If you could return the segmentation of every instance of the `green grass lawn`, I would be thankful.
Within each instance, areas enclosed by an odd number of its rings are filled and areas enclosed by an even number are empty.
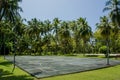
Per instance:
[[[3,59],[3,57],[0,57],[0,80],[33,80],[33,77],[32,77],[28,74],[20,69],[16,67],[13,73],[12,74],[13,65],[9,62]]]
[[[120,75],[119,77],[120,73],[120,65],[118,66],[108,68],[102,69],[91,71],[84,72],[73,74],[66,75],[53,77],[49,78],[40,79],[43,80],[120,80]]]
[[[107,68],[96,70],[84,72],[72,74],[64,75],[52,77],[40,79],[37,79],[31,76],[25,72],[16,67],[15,71],[12,73],[12,71],[13,65],[9,62],[3,59],[3,57],[0,57],[0,80],[120,80],[120,65],[108,68]]]

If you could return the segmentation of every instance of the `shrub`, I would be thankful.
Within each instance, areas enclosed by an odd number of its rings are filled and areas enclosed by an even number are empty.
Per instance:
[[[106,58],[107,56],[107,46],[101,46],[99,49],[100,54],[101,53],[104,53]]]

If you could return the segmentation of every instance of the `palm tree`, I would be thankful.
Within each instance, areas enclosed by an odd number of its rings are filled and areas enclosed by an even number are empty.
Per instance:
[[[86,45],[88,41],[89,41],[92,36],[92,32],[91,28],[88,24],[85,18],[79,18],[78,21],[80,28],[79,32],[80,36],[83,41],[83,45],[84,51],[83,51],[85,55],[85,48],[86,50],[85,46],[88,47]]]
[[[109,15],[110,13],[109,17],[110,15],[111,20],[116,26],[117,28],[120,27],[120,0],[111,0],[107,1],[104,9],[102,10],[105,11],[110,11],[110,12]]]
[[[109,17],[110,16],[112,22],[113,28],[113,33],[114,39],[111,41],[115,42],[118,38],[118,37],[120,30],[120,0],[110,0],[106,2],[106,6],[103,11],[110,11],[109,15],[110,13]],[[115,50],[117,43],[114,43],[114,50]]]
[[[31,47],[31,49],[35,52],[37,52],[35,47],[34,46],[34,45],[39,38],[40,36],[40,26],[39,28],[40,24],[39,21],[35,18],[30,21],[28,21],[28,26],[26,30],[27,32],[26,33],[28,34],[30,42],[29,43]]]
[[[19,11],[22,11],[22,9],[19,5],[18,3],[23,1],[22,0],[0,0],[0,5],[1,3],[0,8],[0,21],[3,20],[10,20],[11,22],[15,22],[16,18],[16,16],[19,16],[20,17]]]
[[[111,29],[112,29],[109,23],[109,21],[107,17],[106,16],[100,17],[100,23],[97,23],[96,25],[98,30],[99,28],[100,32],[104,39],[108,41],[110,39]]]
[[[0,0],[0,21],[5,20],[15,23],[16,21],[16,17],[20,17],[19,11],[23,11],[22,10],[19,6],[18,2],[21,2],[23,0]],[[13,72],[15,68],[15,54],[14,56],[14,65]]]
[[[40,29],[39,25],[40,27],[40,22],[35,18],[30,21],[28,21],[28,27],[29,25],[28,30],[29,36],[30,36],[32,40],[37,40],[40,36]]]
[[[3,51],[0,49],[1,52],[4,52],[4,57],[5,59],[5,54],[9,54],[9,51],[12,46],[13,48],[13,41],[15,37],[14,38],[15,35],[13,31],[12,32],[12,27],[10,27],[14,25],[12,24],[8,21],[0,21],[0,37],[1,35],[0,40],[1,38],[0,44],[2,42],[1,46],[3,50]],[[14,71],[15,67],[15,55],[14,56],[14,66],[12,72]],[[15,52],[13,53],[15,54]]]
[[[5,51],[7,51],[6,48],[7,48],[6,43],[9,42],[10,39],[8,38],[11,31],[11,26],[9,22],[7,21],[1,21],[0,24],[0,29],[1,43],[1,48],[4,48],[3,49],[3,51],[0,51],[4,53],[4,57],[5,59],[5,54],[9,54],[9,53]],[[1,49],[1,50],[2,50],[2,49]]]
[[[44,40],[45,44],[46,42],[46,46],[45,55],[47,53],[50,48],[50,41],[51,37],[50,39],[51,35],[51,33],[52,27],[51,22],[52,21],[46,20],[44,22],[44,35],[45,33]]]
[[[54,18],[53,21],[53,31],[54,29],[53,33],[55,34],[54,40],[56,44],[55,54],[56,53],[57,53],[59,41],[58,40],[58,36],[60,24],[61,20],[57,19],[59,18]]]
[[[98,29],[98,31],[99,29],[102,37],[103,35],[104,40],[105,38],[107,49],[107,55],[106,53],[107,59],[107,63],[109,66],[109,46],[110,40],[111,30],[111,26],[110,26],[108,18],[105,16],[101,17],[100,18],[100,23],[98,23],[96,24]]]
[[[68,24],[67,22],[63,21],[61,24],[61,28],[59,32],[60,37],[59,35],[60,38],[61,46],[62,46],[62,50],[64,54],[67,54],[72,51],[72,48],[70,44],[71,44],[71,35]]]
[[[13,30],[18,37],[22,37],[25,32],[24,31],[26,27],[26,25],[22,22],[25,21],[26,21],[26,19],[22,19],[18,17],[17,19],[16,17],[16,22],[13,27]]]
[[[51,26],[51,21],[47,20],[45,20],[44,23],[45,35],[49,35],[52,29],[51,30],[52,24]]]
[[[18,18],[17,17],[16,22],[14,25],[12,31],[13,29],[13,31],[16,35],[15,39],[16,37],[16,44],[17,42],[16,48],[17,46],[17,50],[21,55],[21,51],[22,51],[24,47],[20,47],[22,43],[23,40],[24,42],[24,37],[23,39],[25,32],[24,32],[26,28],[26,26],[27,25],[23,24],[23,22],[25,19]]]
[[[80,27],[80,25],[76,22],[78,21],[73,21],[69,22],[69,25],[72,31],[75,44],[75,48],[74,52],[79,53],[80,51],[80,38],[81,38],[79,33]]]

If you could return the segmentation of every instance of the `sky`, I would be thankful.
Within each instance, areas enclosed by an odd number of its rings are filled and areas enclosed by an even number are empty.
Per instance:
[[[95,24],[99,22],[99,19],[100,17],[108,14],[107,12],[105,13],[104,14],[103,9],[105,6],[105,2],[108,0],[28,0],[30,1],[26,0],[22,0],[22,3],[20,3],[21,8],[22,6],[23,12],[21,14],[22,18],[26,18],[27,20],[31,20],[32,18],[36,18],[43,21],[49,19],[51,21],[55,18],[57,17],[58,18],[61,20],[69,21],[76,20],[80,17],[86,18],[86,21],[87,19],[89,25],[91,26],[93,31],[95,31],[96,27]]]

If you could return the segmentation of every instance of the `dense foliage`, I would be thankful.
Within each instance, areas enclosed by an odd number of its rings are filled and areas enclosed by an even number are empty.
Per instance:
[[[120,19],[119,21],[120,13],[119,0],[108,0],[110,1],[106,2],[106,6],[104,9],[105,12],[106,10],[110,11],[109,16],[106,16],[100,17],[100,23],[99,21],[96,25],[96,31],[92,32],[92,30],[88,23],[86,19],[81,17],[75,20],[71,21],[63,21],[58,18],[54,18],[52,21],[48,20],[42,21],[38,19],[34,18],[29,21],[27,21],[21,18],[19,14],[20,10],[21,12],[22,10],[18,4],[22,0],[0,0],[0,48],[0,54],[11,54],[15,51],[17,55],[61,55],[66,54],[93,53],[97,53],[102,52],[102,49],[104,45],[108,46],[111,53],[119,53],[120,51],[120,27],[119,29]],[[28,24],[24,24],[24,21],[28,22],[26,23]]]

